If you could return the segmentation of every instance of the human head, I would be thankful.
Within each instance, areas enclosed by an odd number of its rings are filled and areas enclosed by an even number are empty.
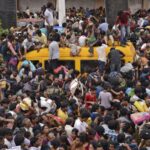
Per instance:
[[[47,8],[50,9],[52,9],[52,5],[53,7],[52,3],[48,2],[47,4]]]
[[[125,141],[125,134],[124,133],[120,133],[119,135],[118,133],[117,139],[119,143],[124,143]]]
[[[49,127],[46,125],[44,125],[42,129],[42,133],[44,134],[48,134],[49,132]]]
[[[26,118],[24,118],[23,123],[22,121],[23,126],[28,128],[31,127],[31,123],[30,119]]]
[[[18,146],[19,146],[23,144],[24,142],[24,136],[21,134],[19,133],[15,136],[14,141],[17,147]]]
[[[78,129],[74,128],[72,131],[71,137],[75,140],[78,135]]]
[[[36,32],[36,36],[37,34],[40,38],[42,35],[41,30],[37,30]]]
[[[6,128],[4,132],[5,133],[5,137],[8,141],[12,141],[13,137],[13,131],[11,129],[7,128]]]
[[[89,112],[85,110],[84,109],[81,113],[81,117],[80,115],[82,121],[85,121],[86,122],[90,116]]]
[[[39,138],[35,137],[32,137],[30,140],[30,142],[31,146],[38,147],[40,146]]]

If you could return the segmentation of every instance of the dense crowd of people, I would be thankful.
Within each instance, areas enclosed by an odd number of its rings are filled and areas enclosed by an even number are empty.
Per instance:
[[[105,17],[105,10],[101,7],[98,9],[71,8],[66,10],[67,14],[63,24],[61,30],[55,29],[55,17],[56,13],[52,4],[48,2],[47,6],[42,7],[41,12],[34,14],[30,12],[28,7],[24,13],[17,12],[20,18],[30,18],[43,17],[45,20],[43,27],[31,23],[24,27],[18,28],[11,28],[8,35],[2,34],[0,40],[0,136],[0,149],[4,150],[97,150],[150,150],[150,11],[140,10],[133,14],[131,13],[130,9],[125,11],[119,11],[117,18],[113,26],[107,23]],[[68,66],[64,66],[59,63],[59,59],[60,55],[59,50],[60,47],[70,47],[70,57],[75,57],[80,55],[81,47],[89,46],[89,57],[93,57],[94,47],[97,47],[98,57],[98,66],[86,69],[86,72],[82,73]],[[46,47],[50,50],[47,70],[43,69],[41,63],[35,65],[30,61],[25,58],[25,54],[33,50],[41,51],[39,50]],[[116,44],[126,47],[129,41],[131,41],[136,50],[136,55],[133,62],[122,63],[123,54],[115,49]],[[105,50],[108,46],[112,47],[107,57]],[[22,66],[18,70],[17,63],[22,60]]]

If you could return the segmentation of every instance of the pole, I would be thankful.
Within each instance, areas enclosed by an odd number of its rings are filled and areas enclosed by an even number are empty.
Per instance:
[[[57,6],[58,14],[58,18],[59,26],[62,26],[62,24],[65,20],[66,14],[66,5],[65,0],[57,0]]]

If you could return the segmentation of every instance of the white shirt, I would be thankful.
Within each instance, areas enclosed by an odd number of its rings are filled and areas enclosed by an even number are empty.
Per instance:
[[[67,125],[65,126],[65,130],[66,132],[68,137],[71,136],[71,135],[73,128],[71,125]]]
[[[5,137],[4,142],[4,143],[8,148],[12,148],[12,147],[16,146],[14,140],[10,141],[8,141]]]
[[[53,108],[52,105],[52,100],[50,99],[45,100],[47,99],[43,97],[40,97],[40,101],[41,107],[45,107],[47,109],[43,112],[42,113],[42,114],[47,113],[49,113],[52,108]]]
[[[22,146],[15,146],[9,149],[6,150],[22,150],[21,147]]]
[[[46,19],[45,19],[45,26],[51,25],[50,26],[53,26],[53,23],[54,23],[53,11],[49,9],[46,9],[46,11],[44,12],[44,16],[47,18],[47,21],[46,21]],[[47,22],[48,21],[48,23]],[[48,23],[50,23],[48,24]]]
[[[100,47],[96,47],[98,48],[96,49],[98,54],[98,60],[105,62],[107,61],[106,53],[106,49],[108,46],[104,44],[103,43]]]
[[[110,92],[105,91],[101,91],[99,94],[99,98],[101,101],[101,106],[105,107],[106,109],[111,107],[112,96]]]
[[[108,23],[104,22],[106,23],[101,23],[98,28],[98,29],[103,31],[106,32],[107,32],[108,28]]]
[[[40,150],[41,148],[34,147],[30,147],[29,150]]]
[[[133,69],[133,67],[131,63],[127,63],[122,67],[121,67],[120,71],[124,73],[128,72]]]
[[[54,59],[59,59],[59,47],[58,42],[54,41],[52,41],[49,46],[49,50],[50,54],[49,52],[49,58],[53,60]]]
[[[84,47],[86,45],[86,41],[87,37],[83,35],[81,37],[80,35],[78,42],[79,42],[79,46]]]
[[[34,45],[33,41],[29,41],[27,38],[23,41],[22,46],[23,46],[25,50],[29,50],[33,45],[34,47]]]
[[[79,119],[76,119],[74,126],[74,128],[78,129],[79,133],[84,132],[86,132],[86,129],[88,126],[86,122],[80,122],[82,121],[78,118]]]

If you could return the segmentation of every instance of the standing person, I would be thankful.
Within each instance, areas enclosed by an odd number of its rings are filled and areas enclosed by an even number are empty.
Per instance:
[[[107,60],[106,52],[106,48],[109,47],[105,44],[101,44],[98,48],[97,46],[97,50],[96,48],[98,55],[98,62],[100,74],[101,72],[103,74]]]
[[[129,37],[129,31],[128,33],[129,29],[129,22],[130,12],[128,11],[122,11],[122,10],[118,12],[118,15],[115,25],[119,24],[120,25],[121,33],[121,37],[120,41],[121,39],[121,44],[122,46],[126,45],[127,39],[128,35]]]
[[[111,103],[113,99],[112,94],[108,91],[110,90],[109,87],[105,86],[103,91],[100,92],[99,95],[98,99],[100,100],[100,105],[104,107],[106,109],[110,109],[111,107]]]
[[[49,38],[49,71],[51,72],[55,71],[53,70],[58,67],[58,62],[60,54],[59,50],[59,46],[58,42],[54,41],[54,39],[53,38]]]
[[[121,59],[124,55],[114,48],[112,48],[111,47],[110,52],[108,55],[110,66],[110,70],[111,72],[115,71],[119,72],[121,67]]]
[[[47,6],[47,7],[44,13],[45,19],[45,25],[47,29],[48,35],[47,33],[48,37],[53,27],[54,20],[53,11],[53,7],[52,3],[49,3],[48,1]]]

